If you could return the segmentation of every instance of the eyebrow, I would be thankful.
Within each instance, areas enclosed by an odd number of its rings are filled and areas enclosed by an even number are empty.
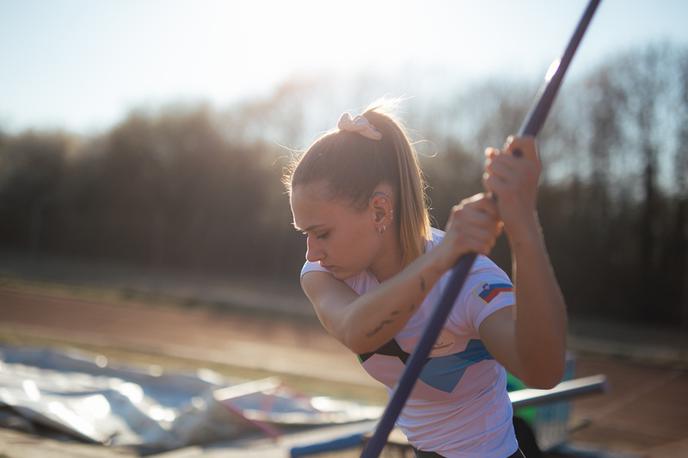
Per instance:
[[[318,224],[309,226],[308,228],[304,229],[299,228],[295,223],[292,223],[293,227],[297,230],[304,232],[309,232],[324,226],[323,224]]]

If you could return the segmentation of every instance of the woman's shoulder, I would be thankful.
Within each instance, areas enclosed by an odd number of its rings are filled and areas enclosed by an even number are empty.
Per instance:
[[[321,266],[320,262],[316,262],[306,261],[303,265],[300,273],[300,277],[303,277],[306,273],[315,271],[328,272],[329,272],[327,269]]]
[[[486,271],[494,271],[503,272],[501,268],[489,257],[485,255],[478,255],[474,263],[471,271],[476,273]]]
[[[445,236],[445,231],[441,230],[434,227],[431,227],[430,239],[426,241],[426,251],[428,251],[439,244]]]
[[[374,276],[367,271],[364,271],[342,280],[345,283],[357,293],[362,294],[379,285]],[[331,273],[328,269],[324,267],[318,262],[314,262],[306,261],[302,267],[300,276],[303,277],[306,273],[315,271],[322,272]]]

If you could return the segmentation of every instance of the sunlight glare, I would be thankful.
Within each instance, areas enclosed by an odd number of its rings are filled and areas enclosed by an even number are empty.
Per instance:
[[[214,43],[219,49],[224,49],[225,59],[221,73],[231,75],[237,72],[249,73],[252,77],[265,82],[282,79],[285,70],[294,73],[332,69],[338,72],[353,72],[364,66],[376,66],[400,55],[402,44],[401,40],[407,21],[402,16],[404,9],[395,6],[390,2],[367,2],[355,0],[340,4],[307,1],[299,2],[279,2],[263,0],[254,2],[224,3],[217,6],[223,10],[215,13],[214,18],[234,18],[230,23],[216,23],[212,26],[215,31]],[[227,46],[231,42],[232,54],[227,54]],[[248,63],[241,68],[237,68],[237,63]],[[380,17],[387,19],[381,22]]]
[[[558,57],[552,63],[548,69],[545,77],[545,81],[549,82],[555,74],[558,69],[560,65],[561,61]]]

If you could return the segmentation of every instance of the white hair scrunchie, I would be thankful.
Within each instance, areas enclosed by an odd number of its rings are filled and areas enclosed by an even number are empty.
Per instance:
[[[353,118],[351,116],[347,111],[340,116],[337,126],[341,131],[355,132],[371,140],[382,140],[382,133],[374,127],[365,117],[359,115]]]

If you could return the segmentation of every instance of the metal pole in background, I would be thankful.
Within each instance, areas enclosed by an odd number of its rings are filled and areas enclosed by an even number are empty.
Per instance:
[[[373,435],[362,453],[361,458],[377,458],[382,450],[398,416],[406,402],[436,340],[477,256],[474,252],[462,256],[452,269],[451,276],[438,304],[409,360],[391,399]],[[518,132],[518,136],[536,136],[543,126],[566,71],[593,16],[600,0],[590,0],[561,58],[553,62],[547,73],[544,84],[537,97],[537,101],[528,114]]]

